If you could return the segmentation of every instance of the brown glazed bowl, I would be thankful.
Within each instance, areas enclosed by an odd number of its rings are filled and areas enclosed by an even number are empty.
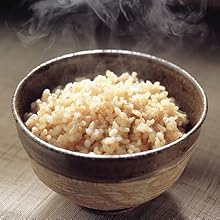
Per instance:
[[[18,134],[22,144],[30,159],[34,171],[41,181],[54,191],[67,197],[75,203],[84,207],[101,210],[115,210],[124,209],[137,206],[156,197],[173,185],[183,171],[188,161],[200,132],[201,126],[206,116],[207,110],[207,100],[204,92],[200,85],[185,71],[173,64],[161,59],[148,55],[135,52],[119,50],[91,50],[65,55],[44,63],[33,70],[20,82],[15,92],[12,105],[13,113],[16,122]],[[84,76],[88,78],[92,78],[98,74],[102,74],[108,69],[118,74],[125,72],[137,71],[140,78],[155,81],[159,81],[165,85],[171,96],[175,97],[182,109],[189,115],[190,125],[186,134],[176,141],[162,147],[144,152],[121,155],[93,155],[74,152],[56,147],[41,140],[30,132],[25,125],[23,119],[24,113],[30,111],[30,104],[41,96],[42,91],[46,88],[54,89],[57,85],[63,85],[68,82],[73,81],[75,77]]]

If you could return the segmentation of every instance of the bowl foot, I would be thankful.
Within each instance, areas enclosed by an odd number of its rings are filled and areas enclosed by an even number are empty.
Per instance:
[[[100,210],[85,208],[87,210],[90,212],[91,212],[98,215],[116,215],[126,213],[133,209],[133,208],[122,209],[118,210]]]
[[[140,206],[135,206],[137,207],[132,207],[124,209],[114,210],[100,210],[87,208],[83,207],[85,209],[88,211],[98,215],[115,215],[124,214],[129,212],[137,208],[138,207]]]

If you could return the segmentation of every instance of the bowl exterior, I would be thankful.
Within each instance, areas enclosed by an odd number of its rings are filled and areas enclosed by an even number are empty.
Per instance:
[[[182,156],[186,154],[192,147],[198,138],[199,134],[199,129],[186,138],[169,148],[149,154],[139,156],[124,158],[112,158],[105,159],[97,157],[95,158],[85,157],[81,157],[71,154],[62,153],[58,151],[42,146],[41,143],[36,140],[31,138],[19,127],[17,127],[19,137],[25,150],[31,158],[42,166],[54,172],[64,176],[84,181],[106,183],[126,181],[130,179],[136,179],[158,170],[165,168],[170,165],[176,164]]]
[[[147,175],[141,177],[137,179],[124,181],[115,183],[101,183],[91,182],[79,180],[61,175],[46,168],[41,165],[35,161],[31,159],[31,163],[34,171],[41,181],[50,188],[54,191],[70,199],[74,203],[79,205],[85,207],[98,210],[103,210],[108,211],[125,209],[135,207],[141,204],[149,201],[158,196],[172,186],[176,181],[182,173],[184,169],[188,162],[189,158],[191,154],[191,149],[179,159],[176,164],[170,165],[165,168],[156,171]]]
[[[24,133],[18,128],[19,137],[30,159],[34,171],[41,181],[50,188],[56,192],[68,198],[75,203],[84,207],[101,210],[119,210],[134,207],[151,200],[158,196],[173,185],[180,176],[186,166],[195,145],[195,141],[199,134],[199,130],[175,148],[172,149],[179,150],[179,155],[174,159],[170,152],[169,155],[161,153],[154,156],[154,160],[150,157],[143,157],[141,160],[133,161],[132,165],[125,160],[120,160],[121,165],[119,170],[117,163],[108,163],[103,160],[102,164],[98,163],[98,167],[102,167],[106,168],[106,173],[102,170],[96,170],[96,161],[91,162],[91,161],[80,163],[81,162],[75,163],[73,169],[77,168],[82,173],[81,166],[86,166],[87,172],[95,172],[92,176],[102,171],[101,179],[95,178],[88,179],[84,174],[83,176],[65,175],[56,168],[53,165],[61,163],[56,160],[56,156],[52,152],[45,149],[37,143],[26,137]],[[114,180],[115,174],[114,167],[119,173],[121,177],[123,173],[122,167],[128,166],[126,170],[132,170],[136,162],[143,167],[144,172],[135,175],[131,173],[130,177]],[[149,170],[147,167],[148,161],[154,162],[158,165],[154,169]],[[159,167],[157,161],[165,161]],[[69,162],[65,160],[61,160],[64,164]],[[66,164],[69,170],[70,169],[69,164]],[[167,159],[172,157],[172,161]],[[186,149],[183,153],[182,149]],[[112,166],[112,170],[108,168]]]

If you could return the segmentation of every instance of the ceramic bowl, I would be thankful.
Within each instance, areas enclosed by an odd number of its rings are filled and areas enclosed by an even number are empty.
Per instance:
[[[18,134],[21,142],[30,159],[34,171],[41,181],[54,191],[67,197],[75,203],[82,206],[94,209],[103,210],[115,210],[124,209],[137,206],[158,196],[174,184],[181,174],[186,166],[199,135],[201,126],[206,116],[207,110],[207,100],[203,90],[196,80],[185,71],[179,67],[171,63],[153,56],[135,52],[119,50],[93,50],[69,54],[54,59],[44,63],[33,70],[20,82],[15,92],[12,105],[13,113],[16,122]],[[74,80],[75,77],[84,76],[88,78],[92,78],[98,74],[102,74],[108,69],[118,74],[125,72],[137,71],[139,74],[139,78],[146,79],[153,81],[160,81],[162,85],[165,85],[170,95],[174,97],[183,110],[189,115],[190,125],[185,135],[178,140],[157,149],[150,150],[145,152],[121,155],[93,155],[80,153],[62,149],[47,143],[32,134],[25,125],[23,117],[25,112],[30,111],[30,104],[41,96],[42,91],[46,88],[54,89],[57,85],[64,85],[69,82]]]

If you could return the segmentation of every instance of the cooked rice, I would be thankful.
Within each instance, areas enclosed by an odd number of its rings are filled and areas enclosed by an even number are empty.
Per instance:
[[[88,79],[80,79],[81,81],[66,84],[64,88],[58,87],[52,92],[48,89],[44,90],[41,98],[31,104],[31,113],[25,113],[25,124],[32,132],[36,136],[49,143],[65,149],[84,153],[107,154],[122,154],[139,152],[157,148],[176,140],[184,134],[184,128],[188,121],[186,113],[180,110],[176,104],[174,98],[169,98],[166,89],[158,82],[142,81],[137,79],[137,73],[124,73],[119,77],[107,69],[105,76],[99,75],[92,80]]]

